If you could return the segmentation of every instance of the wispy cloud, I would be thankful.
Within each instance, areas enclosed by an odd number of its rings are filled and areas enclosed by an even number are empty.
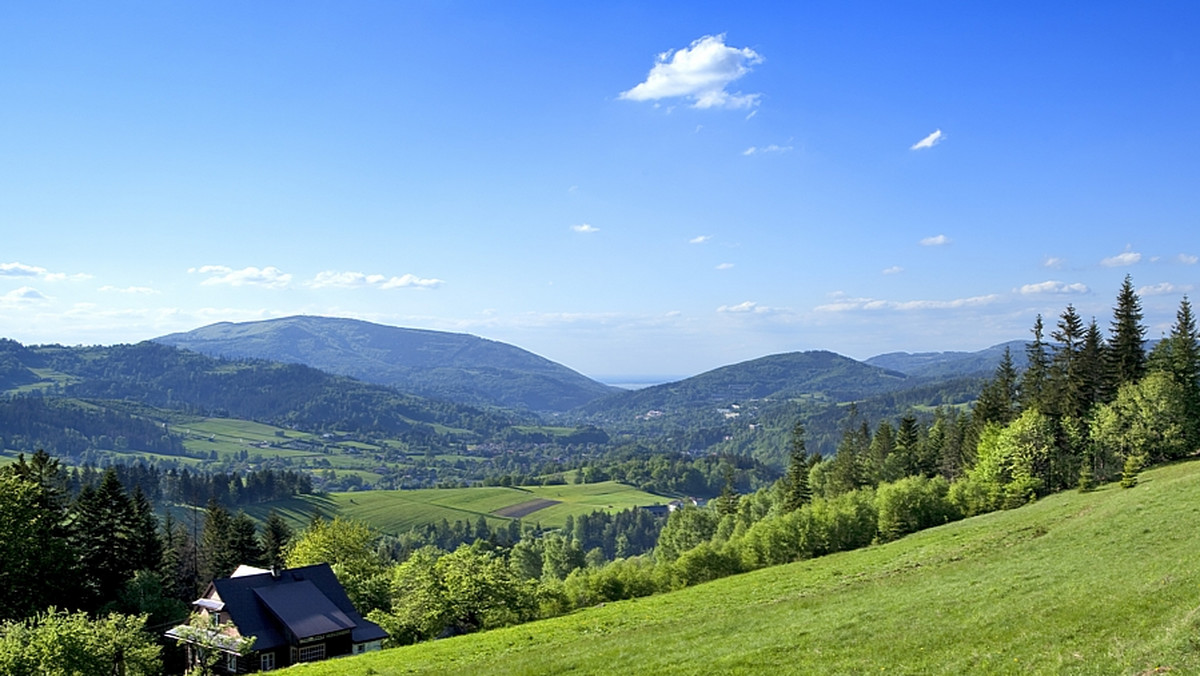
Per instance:
[[[598,228],[586,223],[575,225],[570,226],[573,231],[580,233],[594,233],[599,231],[599,228]]]
[[[1193,265],[1200,261],[1200,257],[1194,255],[1184,254],[1182,253],[1177,256],[1177,260],[1182,263],[1186,265]]]
[[[99,288],[99,292],[110,293],[115,293],[135,295],[152,295],[161,293],[157,290],[149,287],[140,286],[118,287],[110,285],[106,285]]]
[[[411,274],[390,277],[379,274],[366,274],[359,272],[343,271],[324,271],[317,274],[313,280],[307,282],[307,286],[314,288],[362,288],[367,287],[385,290],[399,288],[435,288],[445,284],[443,280],[432,278],[421,278]]]
[[[731,93],[725,90],[729,84],[750,72],[752,66],[762,62],[763,58],[752,49],[730,47],[725,44],[725,34],[704,36],[692,42],[688,47],[659,54],[645,81],[619,94],[620,99],[639,101],[654,101],[671,98],[688,98],[693,108],[751,108],[757,104],[761,94]]]
[[[1043,267],[1054,269],[1061,269],[1065,263],[1065,259],[1059,257],[1047,256],[1043,262]]]
[[[1049,294],[1085,294],[1089,292],[1089,288],[1085,284],[1079,283],[1073,283],[1069,284],[1061,281],[1050,280],[1044,282],[1024,285],[1019,288],[1018,292],[1024,295]]]
[[[17,289],[13,290],[0,297],[0,304],[8,306],[22,305],[49,300],[46,296],[36,289],[28,286],[23,286]]]
[[[209,276],[200,283],[206,285],[228,285],[236,287],[247,286],[259,286],[267,288],[285,288],[291,283],[292,275],[284,272],[273,266],[263,268],[247,267],[240,270],[235,270],[227,266],[215,265],[207,265],[196,268],[191,268],[187,272]]]
[[[1152,296],[1188,293],[1192,291],[1194,286],[1189,284],[1185,285],[1178,285],[1168,282],[1164,282],[1156,284],[1140,287],[1137,292],[1141,296]]]
[[[939,129],[933,132],[910,147],[911,150],[917,150],[931,148],[941,142],[944,138],[943,132]]]
[[[732,263],[724,262],[726,263],[721,263],[716,266],[716,270],[726,270],[731,269],[736,266]]]
[[[83,273],[70,274],[49,271],[44,267],[28,265],[18,262],[11,263],[0,263],[0,277],[19,277],[38,278],[53,282],[64,281],[81,281],[91,279],[91,275]]]
[[[717,313],[742,313],[763,314],[771,312],[771,308],[759,305],[756,301],[745,301],[735,305],[723,305],[717,308]]]
[[[995,302],[1001,298],[997,293],[989,295],[947,300],[928,300],[894,301],[865,298],[839,298],[830,303],[817,306],[814,310],[822,312],[880,311],[885,310],[902,311],[941,310],[956,309],[983,306]]]
[[[952,241],[947,236],[943,234],[924,238],[919,241],[921,246],[941,246],[949,244]]]
[[[1103,259],[1100,264],[1106,267],[1116,267],[1133,265],[1141,261],[1143,257],[1141,253],[1131,251],[1127,247],[1127,250],[1117,255]]]
[[[893,275],[901,273],[904,271],[904,268],[900,266],[893,266],[883,269],[881,274],[888,275]]]
[[[713,236],[707,235],[701,235],[692,238],[689,241],[690,244],[703,244],[711,240]]]
[[[781,146],[776,144],[772,144],[764,147],[751,146],[742,152],[742,156],[750,156],[758,154],[785,153],[794,150],[793,146]]]

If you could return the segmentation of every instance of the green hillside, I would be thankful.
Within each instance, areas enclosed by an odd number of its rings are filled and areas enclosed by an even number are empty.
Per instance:
[[[483,515],[494,527],[515,518],[549,527],[562,527],[568,516],[577,516],[598,511],[617,511],[643,505],[664,504],[668,499],[615,482],[610,481],[601,483],[521,487],[488,487],[408,490],[385,490],[302,496],[247,508],[247,514],[262,520],[272,508],[299,527],[304,527],[316,513],[329,518],[340,516],[365,523],[384,533],[399,534],[415,527],[443,520],[473,522]]]
[[[546,621],[295,668],[291,673],[310,675],[609,673],[935,674],[1004,673],[1142,674],[1200,672],[1200,486],[1200,462],[1193,461],[1146,471],[1137,487],[1126,491],[1113,484],[1092,493],[1059,493],[1017,510],[994,513],[917,533],[890,544],[762,570],[659,596],[609,604]]]
[[[395,327],[342,318],[298,316],[245,323],[218,323],[188,332],[159,337],[158,342],[225,358],[250,358],[304,364],[315,368],[420,395],[475,405],[488,405],[544,411],[565,411],[616,391],[566,367],[512,345],[465,334]]]

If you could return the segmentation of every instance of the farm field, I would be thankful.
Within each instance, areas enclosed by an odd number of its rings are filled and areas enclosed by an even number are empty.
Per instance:
[[[1064,492],[1016,510],[994,513],[913,534],[896,542],[731,577],[673,593],[605,605],[550,620],[295,668],[289,672],[306,676],[418,674],[645,673],[674,674],[748,673],[929,674],[996,673],[1139,674],[1200,672],[1200,491],[1200,462],[1192,461],[1143,472],[1139,486],[1127,490],[1111,484],[1091,493]]]
[[[247,508],[247,514],[262,520],[272,507],[299,528],[305,526],[315,512],[327,517],[339,516],[363,522],[385,533],[398,534],[420,525],[439,522],[444,519],[451,523],[457,520],[474,522],[482,515],[492,525],[502,525],[515,518],[549,527],[562,527],[568,517],[591,513],[598,510],[620,511],[631,507],[666,503],[668,499],[615,482],[528,487],[488,487],[350,492],[298,497]],[[525,505],[533,507],[536,500],[548,506],[528,513],[505,511]]]

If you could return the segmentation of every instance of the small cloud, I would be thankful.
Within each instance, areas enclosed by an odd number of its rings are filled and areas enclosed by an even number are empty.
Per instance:
[[[942,130],[938,129],[910,147],[911,150],[917,150],[931,148],[942,141],[944,137]]]
[[[719,263],[715,269],[720,270],[726,270],[731,269],[736,266],[732,263]]]
[[[1081,283],[1075,283],[1069,284],[1059,281],[1052,280],[1039,283],[1024,285],[1018,289],[1018,292],[1024,295],[1049,294],[1084,294],[1089,292],[1089,288],[1085,285]]]
[[[1193,265],[1200,261],[1200,257],[1195,255],[1183,254],[1182,253],[1177,256],[1177,260],[1182,263],[1186,265]]]
[[[49,300],[49,298],[33,287],[23,286],[0,296],[0,304],[11,305],[27,304]]]
[[[729,84],[750,72],[752,66],[763,62],[762,57],[751,49],[730,47],[724,43],[725,34],[704,36],[692,42],[688,47],[659,54],[645,81],[619,95],[620,99],[639,101],[657,101],[661,99],[684,97],[691,100],[693,108],[751,108],[758,104],[759,94],[731,93],[725,90]]]
[[[881,271],[883,275],[893,275],[898,274],[904,271],[904,268],[900,266],[892,266]]]
[[[919,241],[921,246],[940,246],[949,244],[951,240],[943,234],[924,238]]]
[[[187,272],[210,276],[201,282],[202,285],[219,285],[226,284],[234,287],[249,286],[259,286],[269,288],[285,288],[291,283],[292,275],[285,273],[272,265],[264,268],[248,267],[239,270],[235,270],[226,266],[214,265],[207,265],[197,268],[190,268]]]
[[[12,263],[0,263],[0,277],[36,277],[50,282],[69,281],[83,281],[91,278],[93,276],[83,273],[72,274],[53,272],[41,267],[28,265],[18,262]]]
[[[765,306],[761,306],[757,303],[753,301],[746,301],[739,304],[730,306],[725,305],[718,307],[717,312],[722,313],[746,313],[761,314],[770,312],[770,308]]]
[[[311,288],[360,288],[369,287],[383,290],[412,287],[423,288],[435,288],[444,284],[443,280],[432,278],[420,278],[411,274],[389,277],[378,274],[366,274],[359,272],[352,272],[324,271],[317,274],[315,278],[306,284]]]
[[[745,118],[746,121],[750,120],[758,114],[758,110],[756,109],[750,112]]]
[[[11,263],[0,263],[0,277],[37,277],[46,274],[46,269],[40,267],[27,265],[17,262]]]
[[[707,235],[701,235],[692,238],[689,241],[690,244],[703,244],[711,240],[713,236]]]
[[[585,223],[583,224],[575,225],[571,226],[571,229],[579,233],[594,233],[599,231],[599,229],[589,224]]]
[[[1162,283],[1140,287],[1137,292],[1141,296],[1152,296],[1188,293],[1194,289],[1193,285],[1176,285],[1169,282],[1162,282]]]
[[[751,156],[757,154],[780,153],[785,153],[794,150],[793,146],[781,146],[776,144],[772,144],[762,148],[751,146],[741,153],[744,156]]]
[[[1043,267],[1054,269],[1060,269],[1065,264],[1065,260],[1059,257],[1047,256],[1043,262]]]
[[[866,298],[839,298],[833,302],[818,306],[814,310],[824,312],[875,311],[885,310],[906,311],[941,310],[956,309],[983,306],[999,300],[1000,296],[996,294],[948,300],[929,300],[895,301],[881,300]]]
[[[99,288],[99,292],[110,293],[115,293],[135,295],[151,295],[161,293],[151,287],[136,286],[124,287],[124,288],[108,285]]]
[[[1106,258],[1101,261],[1101,265],[1108,267],[1116,267],[1133,265],[1141,261],[1142,254],[1131,251],[1127,250],[1120,254]]]

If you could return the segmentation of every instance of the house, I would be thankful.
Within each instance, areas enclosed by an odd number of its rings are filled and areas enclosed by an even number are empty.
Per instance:
[[[233,577],[214,580],[193,606],[203,621],[212,624],[206,631],[209,645],[223,653],[216,667],[226,673],[248,673],[275,669],[301,662],[315,661],[381,649],[387,633],[376,624],[365,619],[358,613],[328,564],[317,564],[298,568],[270,571],[242,566]],[[201,648],[195,640],[190,640],[188,626],[182,625],[165,632],[168,637],[188,642],[189,663]],[[235,638],[253,637],[254,641],[249,650],[238,653]]]

